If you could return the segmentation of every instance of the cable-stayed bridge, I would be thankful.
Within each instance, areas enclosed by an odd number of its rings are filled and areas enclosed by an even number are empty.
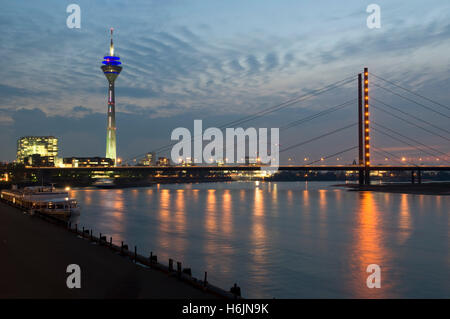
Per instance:
[[[281,132],[301,127],[308,123],[319,123],[324,118],[343,112],[354,114],[348,110],[357,110],[356,118],[347,117],[348,123],[327,128],[324,132],[289,145],[280,147],[279,152],[286,155],[300,148],[305,149],[318,142],[351,130],[355,132],[353,140],[343,140],[341,145],[332,145],[341,148],[314,159],[305,157],[301,164],[279,165],[278,171],[358,171],[360,184],[370,184],[370,171],[412,171],[412,177],[421,182],[421,173],[425,171],[450,171],[450,107],[433,99],[376,74],[370,73],[366,67],[362,73],[344,78],[327,85],[229,122],[216,126],[222,130],[231,127],[241,127],[245,124],[281,111],[343,87],[351,87],[355,88],[353,97],[324,108],[317,112],[294,120],[279,126]],[[266,166],[256,165],[227,164],[223,165],[200,165],[142,166],[136,165],[138,159],[150,152],[154,154],[165,154],[178,142],[173,142],[122,161],[123,165],[114,167],[44,168],[26,168],[30,172],[42,171],[53,172],[76,170],[81,171],[105,171],[153,173],[157,172],[246,171],[265,170]],[[350,154],[356,160],[353,165],[338,165],[339,155]],[[409,127],[409,133],[401,130],[399,124],[389,126],[381,119],[382,115]],[[416,152],[414,158],[406,157],[389,147],[393,142],[400,149]],[[433,145],[410,134],[412,132],[419,132],[428,138],[433,138]],[[385,100],[394,97],[404,102],[400,106]],[[372,156],[376,157],[384,164],[374,164]],[[377,90],[377,97],[372,97],[373,88]],[[195,141],[200,136],[193,136],[190,141]],[[423,116],[424,112],[434,119]],[[313,130],[321,131],[320,125]],[[421,114],[416,109],[422,110]]]

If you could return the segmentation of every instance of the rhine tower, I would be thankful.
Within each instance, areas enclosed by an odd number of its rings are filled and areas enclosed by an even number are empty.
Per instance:
[[[121,65],[120,58],[114,54],[113,33],[113,28],[110,29],[111,35],[109,55],[104,56],[101,68],[108,81],[109,86],[108,91],[108,108],[107,113],[108,119],[107,126],[106,149],[106,158],[110,158],[114,160],[115,165],[117,164],[116,159],[116,134],[115,111],[115,93],[114,84],[116,79],[120,73],[122,69]]]

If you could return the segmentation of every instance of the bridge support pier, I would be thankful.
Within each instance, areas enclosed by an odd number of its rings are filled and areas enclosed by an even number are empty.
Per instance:
[[[364,171],[365,171],[364,174],[365,181],[364,182],[365,185],[369,185],[371,184],[370,175],[370,171],[368,167],[366,167]]]
[[[365,185],[364,184],[365,178],[364,174],[364,170],[365,169],[361,168],[358,170],[359,186]]]

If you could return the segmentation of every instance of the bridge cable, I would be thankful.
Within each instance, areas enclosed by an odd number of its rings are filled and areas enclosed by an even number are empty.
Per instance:
[[[418,121],[422,122],[435,128],[447,133],[448,134],[450,134],[450,131],[447,130],[427,121],[422,119],[418,117],[403,111],[400,109],[391,105],[376,98],[372,97],[371,99],[375,101],[384,105],[385,106],[395,110],[405,115],[413,118]]]
[[[390,92],[390,93],[400,97],[418,105],[435,113],[450,119],[450,116],[447,115],[430,107],[418,102],[411,99],[393,91],[377,84],[375,83],[373,83],[371,84],[386,91]]]
[[[370,105],[376,109],[388,114],[407,123],[423,130],[431,134],[442,138],[448,141],[450,141],[450,138],[448,138],[439,134],[429,130],[419,125],[407,120],[388,111],[382,108],[378,105],[374,105],[373,101]]]
[[[376,147],[372,146],[372,150],[376,152],[376,153],[383,154],[381,153],[387,154],[391,157],[393,157],[393,160],[398,162],[400,163],[404,163],[400,160],[402,159],[395,159],[398,158],[395,154],[389,152]],[[420,166],[412,162],[408,161],[405,161],[412,165],[419,167]]]
[[[384,129],[389,131],[400,136],[409,140],[420,145],[429,149],[430,150],[440,154],[446,157],[448,157],[448,155],[447,154],[420,142],[415,139],[411,138],[400,133],[383,125],[376,123],[374,123]]]
[[[327,132],[327,133],[321,135],[307,140],[302,142],[291,145],[279,151],[281,153],[294,148],[304,145],[317,140],[331,135],[341,131],[345,130],[358,124],[359,123],[353,123],[332,131]]]
[[[356,99],[354,99],[343,103],[329,108],[325,110],[309,116],[303,118],[289,123],[280,128],[280,131],[283,131],[298,125],[303,124],[325,115],[332,113],[336,111],[344,108],[350,105],[351,105],[352,102],[356,101]],[[227,147],[235,145],[234,144],[234,140],[233,143],[231,143],[227,145],[222,150],[226,150]],[[270,144],[270,141],[267,141],[267,144]]]
[[[321,159],[311,162],[305,165],[311,165],[315,163],[329,158],[332,157],[345,153],[354,149],[358,148],[360,146],[356,146],[349,148],[339,152],[329,155],[326,156],[321,158]]]
[[[338,110],[340,110],[348,106],[352,103],[358,99],[354,99],[338,105],[337,105],[317,113],[289,123],[281,127],[280,126],[280,131],[283,131],[290,128],[303,124],[312,120],[320,117],[334,112]]]
[[[388,136],[393,139],[405,144],[421,152],[429,155],[433,157],[437,157],[436,154],[433,154],[422,149],[401,139],[394,136],[381,130],[374,127],[372,129],[384,135]],[[446,162],[449,162],[445,160],[443,160]]]
[[[391,81],[385,79],[379,76],[378,76],[371,72],[370,74],[374,76],[376,78],[391,84],[408,92],[428,101],[447,109],[450,110],[450,107],[446,105],[440,103],[424,96],[411,90],[401,86]]]
[[[263,110],[237,120],[232,121],[219,126],[220,129],[222,129],[232,125],[241,124],[263,116],[269,114],[273,112],[292,105],[327,92],[352,82],[355,78],[354,76],[350,76],[341,80],[340,80],[309,93],[303,94],[297,97],[270,107]],[[155,153],[160,153],[171,148],[179,142],[174,142],[160,147],[153,151]],[[144,155],[148,153],[144,153],[131,157],[124,161],[127,162],[132,158],[136,158]],[[191,142],[192,141],[201,136],[195,136],[191,138]]]

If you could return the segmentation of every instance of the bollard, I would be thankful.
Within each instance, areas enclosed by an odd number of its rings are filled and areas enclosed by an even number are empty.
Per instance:
[[[169,258],[169,272],[173,271],[173,259]]]
[[[235,299],[236,298],[241,296],[241,290],[239,286],[238,287],[236,283],[235,283],[233,287],[231,287],[230,292],[235,295]]]
[[[157,255],[153,255],[153,254],[151,251],[150,258],[150,263],[157,263]]]
[[[192,273],[191,268],[185,268],[182,270],[184,271],[182,272],[190,277],[192,277]]]
[[[182,266],[181,262],[177,262],[177,275],[180,276],[181,276],[182,267],[180,266]]]
[[[208,285],[207,284],[207,271],[205,271],[204,278],[204,286]]]

